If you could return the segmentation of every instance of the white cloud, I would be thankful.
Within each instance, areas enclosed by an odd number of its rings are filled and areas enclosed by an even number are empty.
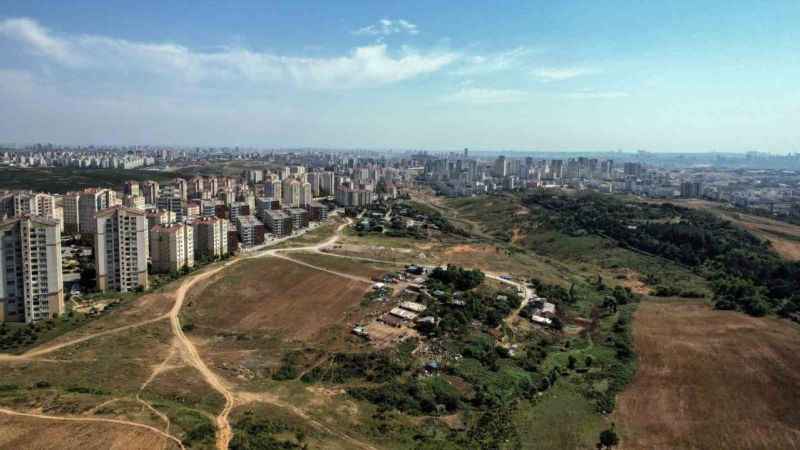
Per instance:
[[[15,39],[28,43],[35,51],[44,56],[53,58],[63,63],[76,63],[75,55],[67,42],[51,36],[49,31],[40,25],[36,21],[26,18],[13,18],[0,21],[0,34]]]
[[[31,19],[10,19],[0,22],[0,34],[20,42],[34,53],[70,67],[98,70],[115,70],[124,73],[143,72],[192,82],[209,80],[213,81],[288,82],[303,88],[349,88],[386,84],[410,79],[437,71],[457,60],[459,55],[449,51],[419,51],[405,47],[392,56],[386,44],[376,44],[352,49],[348,54],[334,57],[317,57],[285,56],[239,48],[227,48],[214,52],[195,51],[185,46],[169,43],[145,43],[92,35],[68,36],[56,36]]]
[[[571,99],[580,99],[578,100],[587,99],[615,99],[629,97],[630,93],[622,91],[594,91],[588,90],[584,91],[569,93],[565,94],[564,96]]]
[[[594,69],[580,68],[540,68],[532,71],[530,74],[541,81],[549,82],[552,81],[560,81],[598,73],[599,71]]]
[[[420,34],[417,25],[402,19],[393,20],[387,19],[382,19],[375,24],[373,24],[353,31],[353,34],[358,35],[387,36],[392,34],[405,33],[412,35]]]
[[[459,75],[478,75],[499,72],[519,67],[527,56],[533,51],[529,48],[525,47],[517,47],[512,49],[484,55],[477,55],[464,59],[464,64],[453,72]]]
[[[466,103],[482,105],[515,103],[524,101],[528,95],[526,91],[511,89],[497,89],[470,87],[465,87],[455,92],[447,95],[442,99],[448,102]]]

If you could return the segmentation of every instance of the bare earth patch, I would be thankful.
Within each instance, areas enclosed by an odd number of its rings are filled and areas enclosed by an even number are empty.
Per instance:
[[[714,310],[701,303],[644,302],[640,305],[634,320],[634,340],[639,359],[639,368],[633,382],[619,397],[614,419],[622,432],[624,449],[662,448],[677,449],[771,449],[798,448],[800,441],[800,360],[797,356],[800,345],[800,332],[795,325],[783,320],[751,317],[738,313]]]
[[[266,330],[279,331],[292,339],[310,339],[322,330],[345,319],[345,313],[359,303],[364,294],[370,289],[370,285],[306,267],[292,262],[276,258],[263,258],[247,261],[233,267],[204,290],[193,292],[191,296],[192,307],[187,308],[195,324],[231,332],[257,332]]]

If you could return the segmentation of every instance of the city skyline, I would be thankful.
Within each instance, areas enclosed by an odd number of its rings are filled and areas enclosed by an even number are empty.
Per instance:
[[[205,4],[116,7],[94,2],[18,4],[6,2],[0,23],[0,142],[59,142],[65,144],[145,144],[268,147],[472,149],[505,151],[634,150],[685,152],[743,152],[755,150],[777,153],[797,152],[796,124],[800,97],[796,88],[800,67],[792,52],[800,36],[792,26],[800,16],[800,6],[792,2],[722,4],[708,1],[659,5],[606,2],[602,5],[515,3],[503,8],[435,8],[409,4],[330,4],[318,2],[239,3],[236,8]]]

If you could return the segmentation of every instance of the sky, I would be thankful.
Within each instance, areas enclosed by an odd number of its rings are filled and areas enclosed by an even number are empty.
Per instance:
[[[16,1],[0,0],[0,143],[127,144],[277,148],[301,147],[386,149],[563,151],[616,150],[740,152],[754,150],[782,153],[800,151],[800,4],[797,0],[586,1],[356,1],[352,0],[234,1]]]

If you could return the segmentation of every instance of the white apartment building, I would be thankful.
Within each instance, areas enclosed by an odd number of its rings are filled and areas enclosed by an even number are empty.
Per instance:
[[[43,217],[54,218],[55,212],[55,198],[48,194],[43,193],[19,192],[14,195],[14,216],[33,215]]]
[[[282,206],[286,208],[294,208],[300,206],[302,185],[298,180],[292,178],[288,178],[282,181]]]
[[[64,313],[64,300],[60,235],[56,221],[48,218],[27,215],[10,219],[0,223],[0,321],[10,321],[31,323]]]
[[[215,259],[229,254],[228,243],[228,234],[229,228],[227,219],[212,217],[204,217],[193,222],[195,243],[194,250],[196,258],[202,258]]]
[[[313,200],[314,195],[313,194],[313,189],[311,183],[307,182],[303,182],[305,183],[301,183],[300,196],[299,207],[305,207],[311,204]]]
[[[138,195],[127,195],[124,197],[123,204],[124,206],[129,208],[145,210],[146,206],[145,197]]]
[[[168,273],[177,272],[186,267],[194,267],[194,246],[193,227],[189,225],[179,224],[171,225],[156,225],[150,229],[149,238],[150,255],[152,270],[157,273]]]
[[[264,192],[265,196],[280,200],[282,199],[282,181],[276,178],[271,178],[265,181],[264,186]]]
[[[123,292],[129,292],[141,287],[145,289],[149,286],[147,269],[148,251],[148,221],[144,211],[117,206],[96,213],[95,258],[97,277],[97,288],[101,291],[111,290]]]

